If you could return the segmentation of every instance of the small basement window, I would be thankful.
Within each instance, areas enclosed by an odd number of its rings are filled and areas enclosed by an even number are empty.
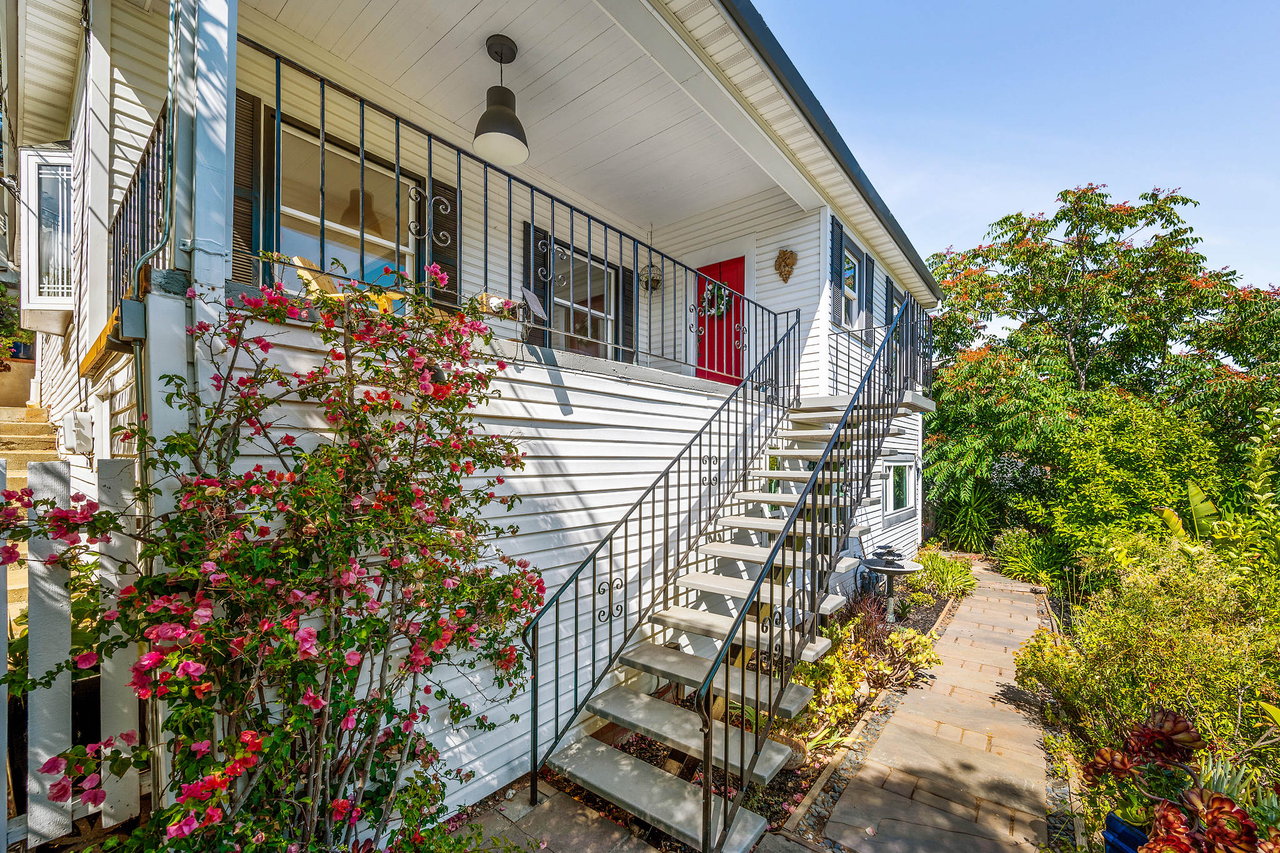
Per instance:
[[[896,465],[890,467],[888,511],[892,513],[911,508],[914,504],[914,467],[910,465]]]

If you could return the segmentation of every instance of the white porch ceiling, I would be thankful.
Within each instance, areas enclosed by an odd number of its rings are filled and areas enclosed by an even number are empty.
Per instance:
[[[564,0],[555,4],[532,0],[316,0],[246,0],[248,4],[300,37],[291,59],[310,65],[304,43],[312,42],[455,126],[454,142],[469,146],[471,131],[483,110],[486,87],[497,83],[498,68],[483,50],[486,37],[498,31],[511,36],[519,45],[519,57],[505,71],[505,83],[513,89],[530,144],[530,168],[636,224],[674,222],[775,186],[775,181],[675,80],[592,0]],[[378,91],[362,93],[377,101]]]

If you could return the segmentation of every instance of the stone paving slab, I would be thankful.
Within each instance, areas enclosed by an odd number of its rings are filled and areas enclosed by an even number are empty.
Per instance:
[[[551,853],[656,853],[655,849],[623,827],[616,824],[562,792],[556,792],[542,800],[536,807],[529,807],[526,796],[517,796],[477,820],[488,840],[502,840],[533,850],[543,849]]]
[[[1037,604],[1028,586],[979,569],[977,590],[959,606],[936,648],[943,662],[922,685],[909,691],[884,729],[855,777],[833,808],[826,829],[827,837],[858,853],[1028,853],[1046,841],[1046,774],[1038,727],[1016,704],[1026,698],[1013,682],[1015,652],[1038,625]]]

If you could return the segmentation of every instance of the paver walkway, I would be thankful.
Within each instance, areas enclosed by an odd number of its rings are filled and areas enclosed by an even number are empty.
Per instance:
[[[826,823],[826,837],[861,853],[995,853],[1033,851],[1046,840],[1045,766],[1039,735],[1026,699],[1014,684],[1013,654],[1038,626],[1037,604],[1029,586],[977,568],[978,589],[962,602],[936,646],[943,661],[926,684],[908,691],[855,777],[845,789]]]
[[[478,821],[487,840],[504,841],[523,849],[548,853],[658,853],[655,849],[623,827],[616,824],[562,792],[552,790],[544,783],[541,794],[544,799],[535,807],[528,805],[527,787],[515,785],[516,794],[496,808],[483,815]]]

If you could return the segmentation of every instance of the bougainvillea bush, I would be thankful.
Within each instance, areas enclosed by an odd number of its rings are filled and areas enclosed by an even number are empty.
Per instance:
[[[494,520],[513,498],[499,494],[504,470],[522,466],[518,446],[477,426],[475,411],[495,394],[490,381],[505,365],[484,355],[491,335],[476,304],[446,314],[388,269],[395,288],[366,288],[308,300],[289,295],[278,284],[210,306],[188,293],[203,319],[188,331],[215,371],[197,383],[171,375],[169,404],[189,414],[190,429],[160,437],[143,427],[128,431],[152,477],[138,518],[111,515],[80,494],[67,509],[27,490],[6,493],[2,534],[18,541],[40,533],[66,546],[53,560],[77,575],[94,571],[93,550],[108,538],[131,537],[139,544],[138,579],[101,608],[97,643],[59,669],[94,668],[101,657],[130,654],[134,692],[159,706],[161,729],[144,741],[129,731],[52,758],[40,770],[54,775],[53,799],[101,803],[103,777],[159,762],[166,787],[147,823],[124,845],[133,849],[281,851],[417,850],[439,837],[446,783],[466,775],[444,765],[429,733],[452,727],[494,727],[465,701],[473,691],[494,702],[520,688],[524,664],[514,638],[542,601],[544,584],[525,560],[502,554],[494,544],[509,529]],[[56,673],[33,673],[18,689],[48,683]],[[463,696],[448,685],[470,684]]]

